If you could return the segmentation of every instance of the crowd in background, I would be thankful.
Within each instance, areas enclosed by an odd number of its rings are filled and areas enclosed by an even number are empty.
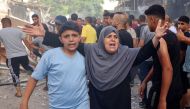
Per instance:
[[[141,82],[139,89],[139,94],[142,98],[142,100],[139,104],[142,108],[153,109],[188,109],[190,105],[190,20],[188,16],[179,16],[175,22],[167,14],[162,6],[158,5],[152,5],[145,11],[144,15],[141,15],[137,18],[125,12],[110,12],[105,10],[103,14],[103,19],[88,16],[83,19],[78,17],[76,13],[71,14],[69,19],[62,15],[56,16],[53,22],[44,23],[40,23],[40,18],[36,13],[32,17],[34,23],[25,27],[23,31],[30,35],[32,41],[27,42],[32,56],[41,58],[30,79],[29,80],[23,100],[21,104],[21,109],[26,109],[28,100],[37,81],[46,78],[47,82],[45,90],[48,90],[49,94],[50,109],[58,109],[58,107],[62,107],[70,109],[131,109],[131,95],[130,82],[133,81],[135,75],[137,74]],[[29,65],[26,53],[22,45],[19,45],[24,38],[18,30],[11,30],[11,21],[7,18],[1,20],[4,29],[0,30],[0,40],[5,46],[7,54],[7,64],[10,69],[14,84],[16,88],[16,92],[15,96],[19,97],[23,96],[20,90],[19,75],[19,64],[23,65],[26,70],[34,71]],[[147,91],[147,84],[150,80],[153,83],[148,93]],[[11,35],[19,35],[11,41],[3,37],[12,38]],[[69,87],[66,81],[78,89],[77,91]],[[66,59],[67,66],[59,60]],[[65,52],[63,57],[59,48],[60,47]],[[86,87],[87,81],[85,79],[85,75],[87,75],[88,82],[88,88]],[[67,99],[62,104],[58,99],[62,100]],[[64,71],[68,72],[71,74],[67,76]],[[17,55],[11,55],[15,52],[18,52]],[[14,42],[15,40],[19,42],[16,45]],[[76,72],[80,72],[79,75],[75,75]],[[89,99],[87,92],[89,87]],[[23,63],[23,57],[26,63]],[[64,89],[68,89],[64,93]],[[80,77],[80,80],[75,79]],[[63,96],[59,94],[66,94]],[[164,34],[163,29],[165,29]]]

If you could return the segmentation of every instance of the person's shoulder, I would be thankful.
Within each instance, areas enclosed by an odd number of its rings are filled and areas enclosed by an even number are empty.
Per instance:
[[[21,29],[13,27],[9,27],[11,28],[6,28],[12,30],[13,31],[20,32],[18,33],[23,33]]]
[[[169,43],[173,42],[177,43],[178,41],[176,34],[169,30],[168,32],[167,30],[167,34],[163,37],[167,43]]]
[[[19,33],[23,33],[22,32],[19,28],[11,27],[7,27],[9,28],[2,28],[0,31],[1,32],[8,32],[9,33],[14,32],[15,34],[15,32]]]
[[[55,48],[53,48],[45,52],[46,55],[56,54],[59,50],[61,48],[59,47]]]
[[[132,35],[126,30],[124,29],[120,31],[122,32],[121,33],[124,35],[129,37],[130,36]]]

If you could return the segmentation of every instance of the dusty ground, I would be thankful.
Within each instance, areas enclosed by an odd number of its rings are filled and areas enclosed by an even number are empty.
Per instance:
[[[4,86],[0,86],[0,109],[19,109],[19,105],[22,99],[14,96],[15,92],[15,89],[13,85],[2,85]],[[42,82],[39,82],[32,95],[30,101],[29,105],[30,109],[48,109],[48,103],[47,92],[43,90],[44,84],[45,81],[40,81]],[[4,84],[2,83],[7,83],[12,82],[12,80],[9,75],[9,71],[8,70],[4,70],[0,69],[0,85]],[[21,81],[23,81],[27,80],[28,76],[27,77],[26,73],[21,73]],[[26,83],[22,83],[21,85],[22,87],[22,91],[23,93],[26,85]]]
[[[18,98],[14,96],[15,92],[15,89],[13,85],[3,85],[1,84],[12,82],[12,78],[11,80],[9,73],[9,70],[5,70],[6,67],[3,67],[4,70],[3,71],[1,65],[0,67],[0,109],[19,109],[19,105],[21,101],[21,98]],[[30,99],[29,108],[30,109],[48,109],[48,101],[47,92],[43,90],[43,89],[45,85],[45,80],[43,81],[39,81],[37,86],[34,91]],[[137,93],[138,93],[138,90],[139,82],[138,78],[135,78],[134,84],[132,88],[132,98],[131,96],[132,102],[132,109],[141,109],[138,104],[140,104],[137,102],[141,101],[141,100]],[[28,77],[28,76],[26,73],[22,72],[20,76],[21,76],[20,79],[22,81],[27,81]],[[26,85],[26,83],[23,83],[21,84],[22,88],[22,92],[24,92],[24,89]]]

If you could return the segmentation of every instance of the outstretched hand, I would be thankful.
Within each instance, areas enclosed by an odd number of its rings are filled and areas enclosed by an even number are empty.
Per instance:
[[[166,33],[166,32],[168,29],[168,22],[164,22],[166,23],[162,26],[162,20],[159,20],[158,23],[157,27],[155,31],[155,35],[157,39],[159,39],[163,37]]]
[[[45,36],[45,31],[43,26],[41,22],[39,25],[40,26],[26,25],[25,26],[22,30],[24,30],[22,31],[29,35],[34,36],[41,36],[41,37]]]
[[[168,30],[168,22],[166,22],[162,27],[162,21],[160,20],[159,19],[157,27],[155,31],[155,36],[152,40],[154,46],[156,49],[160,39],[165,35],[166,35],[166,31]]]

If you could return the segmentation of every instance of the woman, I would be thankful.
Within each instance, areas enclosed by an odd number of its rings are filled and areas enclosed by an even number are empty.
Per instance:
[[[87,75],[90,82],[89,87],[90,101],[91,109],[131,109],[131,92],[129,82],[130,84],[129,72],[132,66],[139,64],[152,55],[156,53],[156,50],[153,45],[152,41],[151,41],[144,47],[140,49],[141,48],[129,48],[125,46],[120,45],[119,43],[119,39],[117,30],[113,27],[112,26],[108,26],[103,29],[100,34],[99,40],[97,44],[90,45],[88,44],[84,45],[84,49],[85,53]],[[152,39],[157,40],[156,37]]]
[[[118,33],[116,29],[114,27],[110,26],[105,27],[101,32],[100,35],[99,39],[97,44],[83,44],[83,48],[81,45],[80,47],[84,49],[77,49],[80,51],[84,51],[85,59],[85,64],[87,72],[87,75],[90,82],[89,85],[90,107],[92,109],[131,109],[131,98],[129,82],[130,81],[129,74],[131,67],[141,63],[152,55],[156,53],[156,51],[155,47],[158,47],[159,39],[163,36],[164,36],[166,30],[166,26],[165,24],[162,28],[161,25],[161,21],[159,21],[157,28],[155,37],[148,43],[142,48],[129,48],[125,46],[120,45],[119,40]],[[33,26],[31,30],[31,28],[25,28],[24,31],[31,35],[33,35],[37,34],[43,36],[45,35],[42,28],[39,29]],[[51,42],[52,41],[56,38],[52,35],[48,35],[52,38]]]

